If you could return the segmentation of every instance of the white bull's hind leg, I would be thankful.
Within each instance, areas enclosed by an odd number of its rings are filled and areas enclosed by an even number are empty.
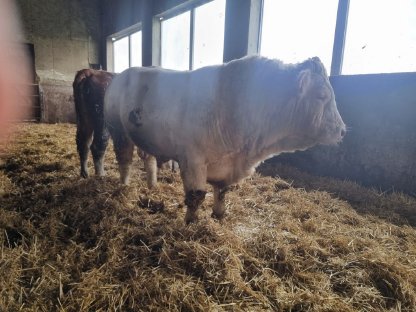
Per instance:
[[[147,154],[144,161],[145,164],[146,178],[148,188],[150,189],[156,186],[157,182],[157,161],[155,157],[151,155]]]
[[[147,185],[149,189],[154,188],[157,184],[157,170],[158,172],[157,163],[157,158],[145,152],[138,148],[137,151],[138,156],[144,161],[146,176]]]
[[[213,211],[211,216],[214,218],[218,219],[222,219],[224,216],[226,211],[225,200],[225,195],[228,190],[229,190],[228,187],[221,188],[217,186],[213,185],[214,193],[214,200]]]
[[[113,134],[113,139],[114,149],[119,166],[120,178],[121,183],[126,185],[129,184],[130,173],[130,169],[134,150],[134,146],[133,142],[124,135],[120,133]]]
[[[207,168],[204,162],[199,162],[194,160],[190,161],[186,158],[184,161],[180,161],[179,164],[185,192],[185,203],[187,207],[187,211],[185,217],[185,222],[188,224],[197,221],[198,217],[198,213],[197,212],[199,207],[205,199],[206,191],[206,182]]]

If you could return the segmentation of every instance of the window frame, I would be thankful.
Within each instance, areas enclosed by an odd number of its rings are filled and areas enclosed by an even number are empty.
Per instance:
[[[161,32],[162,26],[162,22],[171,18],[173,18],[181,14],[190,11],[190,23],[189,27],[190,35],[190,42],[189,53],[188,57],[189,61],[188,70],[194,70],[194,51],[195,29],[195,10],[199,7],[205,4],[215,1],[216,0],[192,0],[187,2],[180,5],[176,6],[171,9],[160,14],[155,15],[153,18],[153,40],[158,44],[153,46],[153,64],[161,67],[162,61],[162,43],[161,45],[162,37]],[[224,62],[224,44],[223,51],[222,62]],[[224,38],[225,36],[225,24],[224,26]]]
[[[107,41],[107,70],[114,72],[115,56],[114,43],[117,41],[128,37],[128,68],[132,67],[132,46],[131,41],[132,41],[131,37],[134,33],[142,31],[142,37],[143,35],[141,23],[138,23],[127,28],[119,32],[112,35],[108,36]],[[143,44],[141,41],[141,51],[143,56]]]

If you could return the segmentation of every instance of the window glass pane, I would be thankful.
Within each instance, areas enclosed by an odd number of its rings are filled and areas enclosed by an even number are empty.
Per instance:
[[[165,68],[181,70],[189,70],[189,58],[190,36],[190,11],[186,12],[172,18],[162,21],[161,26],[161,65]]]
[[[221,64],[223,60],[224,32],[225,0],[215,0],[199,7],[195,9],[194,40],[194,58],[193,67],[194,69],[209,65],[217,64]]]
[[[143,32],[139,31],[130,35],[130,44],[131,44],[130,48],[131,58],[131,62],[130,67],[137,67],[142,66],[142,33]]]
[[[416,0],[350,0],[350,4],[342,73],[347,74],[416,71]]]
[[[300,62],[306,59],[314,56],[318,56],[324,64],[329,73],[330,69],[337,13],[338,1],[332,0],[264,0],[262,27],[261,44],[260,53],[265,56],[279,59],[285,62],[294,63]]]
[[[128,37],[124,37],[120,39],[115,41],[114,41],[113,45],[114,51],[114,72],[118,73],[121,72],[129,67],[129,39]]]

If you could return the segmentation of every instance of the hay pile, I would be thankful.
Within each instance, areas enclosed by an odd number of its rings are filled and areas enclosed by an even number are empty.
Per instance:
[[[278,178],[255,175],[229,193],[227,199],[229,215],[221,222],[210,219],[212,193],[208,193],[198,223],[185,227],[182,186],[179,175],[168,171],[161,171],[159,187],[151,191],[147,190],[141,162],[136,158],[131,186],[119,186],[117,168],[111,146],[106,159],[107,176],[103,178],[80,179],[78,160],[75,147],[75,127],[71,125],[24,124],[20,127],[21,133],[0,157],[0,311],[348,311],[416,311],[416,232],[415,227],[416,199],[399,193],[382,194],[352,183],[314,177],[293,170],[280,168],[289,182],[295,177],[291,185]],[[261,170],[275,177],[274,167],[266,166]]]

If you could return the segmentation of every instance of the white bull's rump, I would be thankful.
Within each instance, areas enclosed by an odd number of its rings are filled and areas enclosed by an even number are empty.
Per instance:
[[[206,181],[214,185],[218,192],[252,173],[255,167],[263,160],[279,153],[305,149],[319,143],[330,144],[339,142],[345,130],[345,126],[337,110],[333,91],[324,68],[319,59],[315,58],[293,65],[255,56],[236,60],[223,65],[206,67],[193,71],[172,71],[159,68],[130,68],[115,78],[107,92],[105,100],[105,115],[110,128],[127,136],[142,149],[152,155],[178,161],[186,192],[205,190]]]

